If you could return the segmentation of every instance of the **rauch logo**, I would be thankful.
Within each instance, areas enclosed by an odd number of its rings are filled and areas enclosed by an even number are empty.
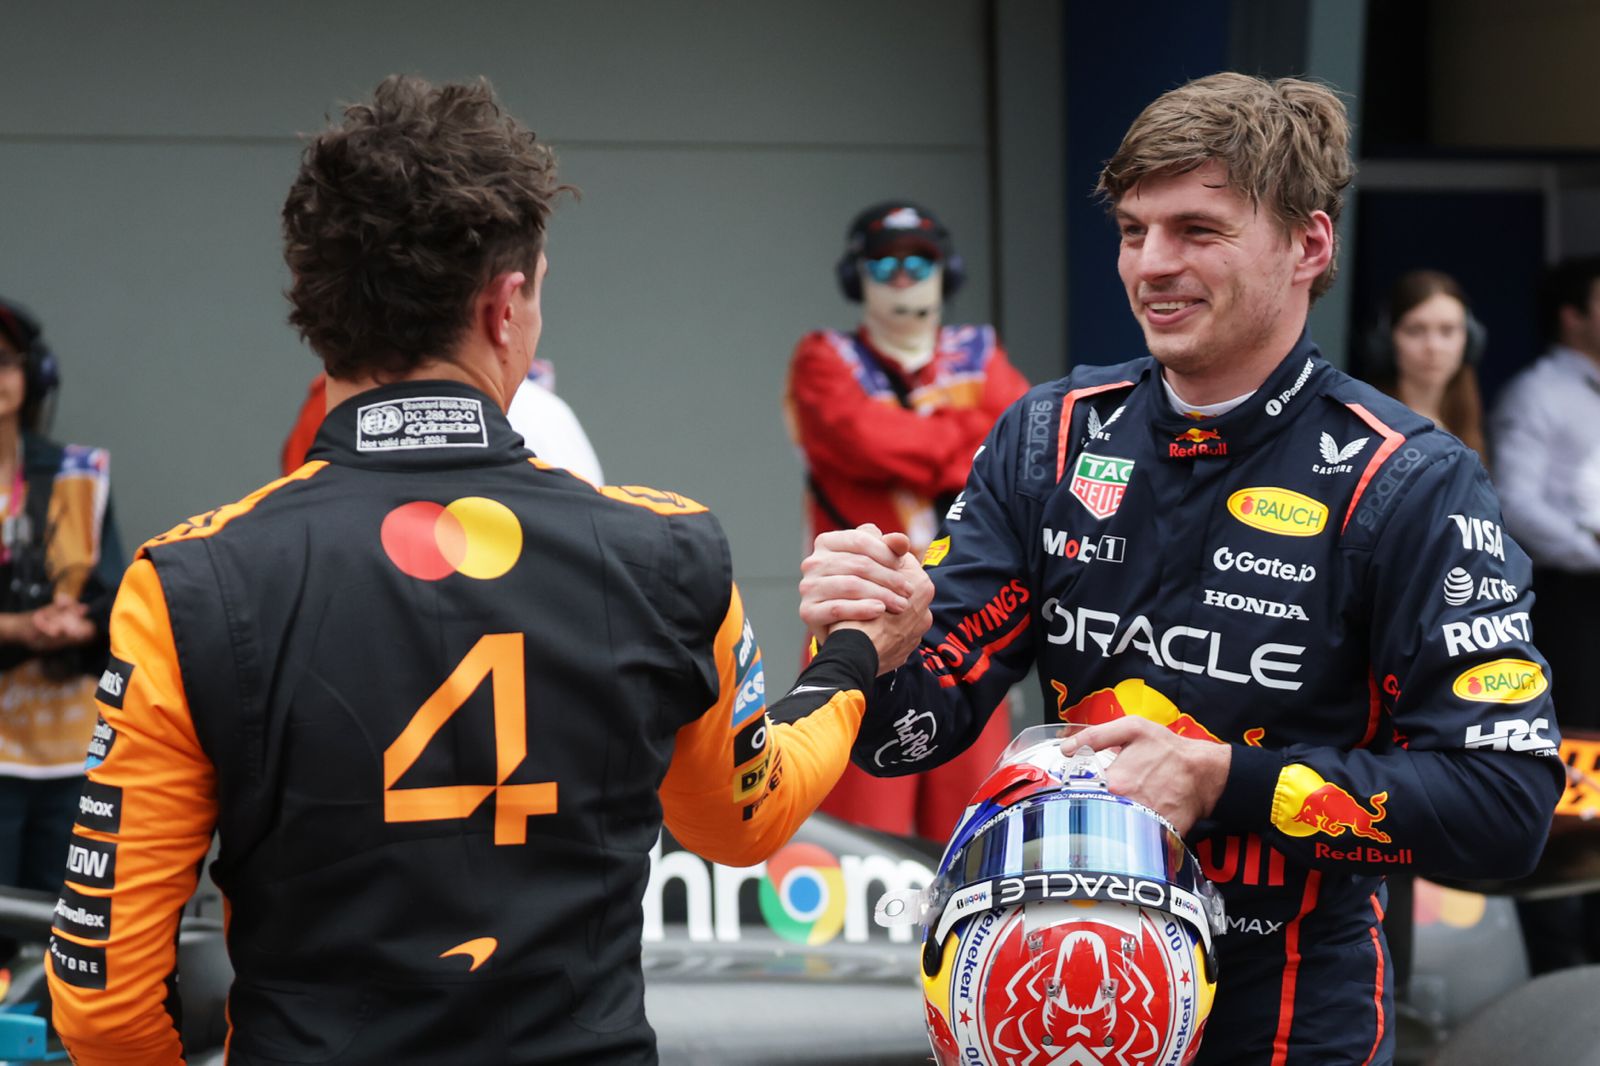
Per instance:
[[[1527,702],[1547,691],[1548,683],[1539,664],[1521,659],[1498,659],[1466,671],[1457,677],[1452,687],[1453,693],[1460,698],[1473,701],[1513,704]]]
[[[1326,524],[1329,509],[1321,502],[1294,491],[1278,487],[1252,487],[1239,490],[1228,497],[1227,508],[1230,514],[1244,524],[1273,534],[1304,537],[1319,534]]]
[[[818,845],[794,841],[777,852],[765,863],[739,868],[711,863],[686,850],[663,852],[659,841],[650,854],[651,870],[643,902],[643,940],[656,943],[665,937],[664,896],[669,882],[681,881],[685,900],[687,936],[693,942],[739,942],[742,937],[740,895],[746,882],[756,882],[760,915],[767,928],[785,940],[812,945],[828,943],[841,935],[849,943],[866,943],[873,928],[872,914],[880,895],[928,886],[935,873],[921,862],[884,855],[835,855]],[[910,942],[913,926],[896,926],[885,931],[892,941]]]

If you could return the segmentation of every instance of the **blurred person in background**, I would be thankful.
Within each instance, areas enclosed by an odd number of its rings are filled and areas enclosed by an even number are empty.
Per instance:
[[[835,277],[845,298],[862,306],[862,320],[852,333],[824,329],[804,335],[792,356],[784,404],[791,432],[802,453],[807,473],[807,513],[810,535],[867,524],[908,534],[915,553],[938,552],[940,521],[960,522],[960,496],[974,455],[1000,414],[1027,390],[1027,382],[1009,362],[992,325],[944,325],[944,306],[965,281],[965,267],[946,228],[929,209],[909,201],[896,199],[866,208],[851,222]],[[963,756],[928,773],[898,778],[874,778],[852,765],[820,809],[850,822],[893,833],[943,841],[1011,736],[1007,700],[1003,699],[975,744]]]
[[[513,429],[522,437],[526,446],[544,461],[570,470],[595,484],[605,483],[602,467],[587,435],[570,406],[554,393],[555,372],[551,362],[535,358],[524,382],[519,386],[506,415]],[[318,374],[313,380],[280,454],[281,472],[286,476],[302,465],[326,413],[326,375]]]
[[[1600,294],[1600,257],[1563,260],[1547,273],[1541,292],[1541,310],[1550,350],[1506,385],[1489,420],[1494,476],[1504,506],[1506,527],[1534,561],[1532,623],[1540,645],[1551,663],[1554,703],[1562,731],[1600,731],[1600,518]],[[1535,974],[1600,961],[1600,894],[1519,904],[1531,968]]]
[[[1414,270],[1399,277],[1391,288],[1366,344],[1368,378],[1375,386],[1454,435],[1485,460],[1484,417],[1476,367],[1481,362],[1488,338],[1483,325],[1473,316],[1465,293],[1454,278],[1436,270]]]
[[[97,750],[95,688],[105,666],[107,621],[125,561],[110,507],[109,456],[105,449],[56,443],[41,434],[60,373],[37,320],[19,306],[0,299],[0,560],[0,818],[0,884],[55,892],[60,887],[70,828],[78,812],[86,747],[93,762]],[[85,801],[99,803],[106,798],[90,789]]]
[[[1370,383],[1452,434],[1485,460],[1483,413],[1476,369],[1487,345],[1487,331],[1472,314],[1465,292],[1452,276],[1435,270],[1414,270],[1401,275],[1391,287],[1365,342],[1365,371]],[[1383,920],[1394,963],[1396,996],[1405,998],[1410,975],[1414,940],[1414,878],[1399,872],[1388,877],[1390,901]]]

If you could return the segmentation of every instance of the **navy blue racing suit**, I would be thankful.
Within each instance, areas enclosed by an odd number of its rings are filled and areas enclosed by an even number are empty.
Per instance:
[[[1521,876],[1538,860],[1563,780],[1545,662],[1530,642],[1530,560],[1503,531],[1498,501],[1475,454],[1417,414],[1332,367],[1304,338],[1242,406],[1201,421],[1174,412],[1153,359],[1082,369],[1028,392],[996,425],[925,561],[935,582],[934,621],[919,656],[878,681],[852,757],[872,774],[922,771],[959,753],[981,729],[987,709],[1035,663],[1048,706],[1064,720],[1091,723],[1138,713],[1184,735],[1233,745],[1230,776],[1213,812],[1187,839],[1226,901],[1229,931],[1219,939],[1220,983],[1201,1062],[1281,1065],[1389,1062],[1393,1046],[1391,968],[1381,928],[1384,873],[1496,878]]]

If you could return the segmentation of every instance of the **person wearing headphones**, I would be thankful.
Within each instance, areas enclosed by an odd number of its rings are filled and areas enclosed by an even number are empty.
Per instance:
[[[1483,423],[1483,408],[1476,369],[1487,343],[1486,330],[1473,315],[1463,289],[1452,276],[1435,270],[1415,270],[1400,276],[1392,286],[1367,342],[1368,377],[1374,385],[1458,438],[1487,462]]]
[[[59,444],[43,436],[60,372],[36,319],[20,306],[0,299],[0,558],[0,884],[49,891],[60,889],[71,824],[79,816],[86,747],[92,764],[97,742],[96,682],[107,662],[107,620],[125,561],[110,508],[109,453],[100,448]],[[88,791],[82,810],[117,807],[113,799]]]
[[[802,337],[792,357],[784,403],[789,429],[806,462],[808,522],[811,536],[872,522],[884,532],[906,532],[916,552],[937,563],[940,522],[960,522],[961,494],[974,456],[999,415],[1028,389],[1028,382],[1009,362],[992,325],[944,325],[943,307],[965,281],[964,265],[946,228],[929,209],[903,199],[867,207],[851,223],[835,275],[845,298],[862,306],[862,320],[853,332],[817,330]],[[897,778],[873,778],[852,765],[820,809],[857,825],[942,841],[948,836],[974,788],[981,782],[1011,736],[1004,699],[977,742],[960,757],[929,773]]]

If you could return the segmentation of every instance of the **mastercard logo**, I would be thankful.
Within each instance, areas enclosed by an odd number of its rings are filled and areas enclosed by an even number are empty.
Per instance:
[[[759,905],[767,925],[781,937],[792,942],[816,945],[829,942],[842,931],[846,909],[844,876],[837,858],[816,844],[794,843],[779,850],[767,861],[765,878],[759,883]]]
[[[482,497],[463,497],[445,505],[429,501],[416,501],[394,508],[384,518],[380,533],[383,548],[391,561],[400,571],[418,580],[437,581],[456,573],[479,580],[492,580],[505,574],[519,559],[523,541],[521,525],[511,510],[497,501]]]

